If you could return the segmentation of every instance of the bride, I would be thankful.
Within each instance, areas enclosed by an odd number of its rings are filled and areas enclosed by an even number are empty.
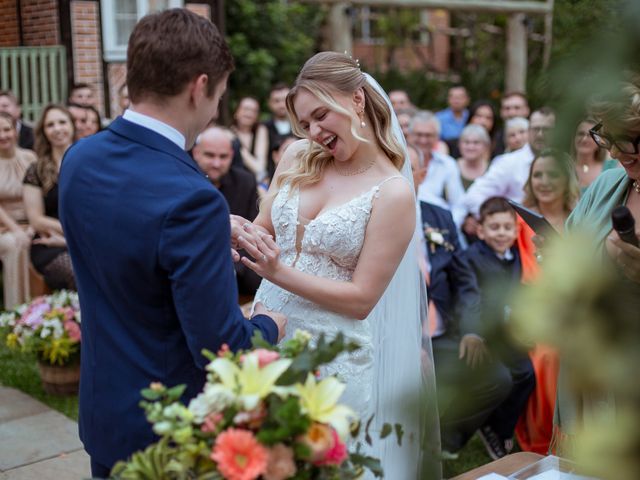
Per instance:
[[[422,439],[430,452],[438,452],[439,439],[432,363],[427,362],[427,399],[422,398],[425,383],[421,371],[421,321],[424,310],[424,290],[415,255],[418,249],[412,241],[415,232],[416,206],[404,140],[386,95],[372,77],[362,73],[356,61],[344,54],[323,51],[306,62],[287,98],[287,105],[295,133],[304,138],[289,147],[280,161],[269,191],[253,224],[244,223],[245,235],[238,236],[237,241],[256,261],[243,257],[242,262],[264,278],[255,298],[270,310],[282,312],[288,317],[288,331],[307,330],[316,338],[323,333],[331,337],[340,331],[363,347],[334,361],[326,373],[337,375],[348,384],[341,400],[350,405],[365,422],[374,413],[373,430],[380,430],[385,422],[402,424],[404,431],[402,446],[398,446],[393,437],[375,441],[368,453],[381,459],[386,478],[401,479],[433,478],[433,464],[427,477],[420,473]],[[420,415],[429,417],[427,437],[421,429]]]

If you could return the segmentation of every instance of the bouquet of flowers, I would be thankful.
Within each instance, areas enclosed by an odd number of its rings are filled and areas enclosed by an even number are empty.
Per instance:
[[[78,296],[76,292],[62,290],[51,295],[38,297],[28,303],[18,306],[12,311],[3,312],[0,316],[0,332],[9,348],[18,349],[24,352],[35,352],[39,360],[45,364],[62,366],[74,363],[79,360],[81,335],[80,330],[81,319]]]
[[[111,476],[117,479],[225,479],[229,480],[340,479],[357,479],[369,468],[376,476],[383,476],[379,461],[360,452],[361,444],[353,440],[354,451],[347,450],[348,438],[359,439],[359,423],[355,411],[337,402],[346,386],[333,376],[319,379],[318,367],[333,360],[340,352],[357,350],[357,345],[346,341],[342,335],[328,342],[322,337],[314,348],[309,345],[310,335],[297,330],[295,337],[278,347],[272,347],[258,336],[254,337],[254,350],[233,354],[225,347],[216,355],[205,352],[209,359],[207,381],[202,392],[186,406],[179,401],[185,386],[169,388],[156,382],[142,392],[144,400],[140,403],[160,440],[143,451],[134,453],[128,461],[116,463]],[[389,424],[382,430],[381,438],[390,434],[393,429]],[[363,431],[363,439],[372,443],[368,431]],[[401,436],[401,428],[396,425],[396,433]]]

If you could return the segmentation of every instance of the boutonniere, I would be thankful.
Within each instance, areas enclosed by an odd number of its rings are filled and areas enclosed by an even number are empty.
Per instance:
[[[453,251],[455,248],[451,243],[446,240],[444,235],[448,234],[450,232],[446,229],[439,229],[432,227],[428,224],[424,223],[424,230],[425,238],[430,249],[431,253],[435,253],[437,246],[441,246],[448,251]]]

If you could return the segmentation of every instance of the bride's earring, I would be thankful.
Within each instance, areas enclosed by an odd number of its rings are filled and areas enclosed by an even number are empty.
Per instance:
[[[365,128],[366,127],[366,123],[364,121],[364,110],[362,110],[359,112],[360,124],[361,128]]]

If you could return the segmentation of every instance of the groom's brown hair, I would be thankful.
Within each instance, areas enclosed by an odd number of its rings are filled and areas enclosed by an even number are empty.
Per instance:
[[[171,9],[143,17],[136,25],[129,39],[127,54],[127,84],[131,101],[135,103],[150,97],[160,100],[177,95],[183,90],[188,83],[201,74],[206,74],[208,78],[207,96],[212,97],[216,86],[234,67],[233,59],[229,48],[216,26],[209,20],[185,9]]]

